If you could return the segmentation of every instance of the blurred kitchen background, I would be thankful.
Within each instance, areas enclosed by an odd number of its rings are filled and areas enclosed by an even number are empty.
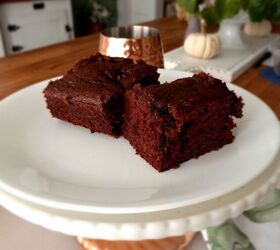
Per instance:
[[[69,40],[78,37],[94,33],[111,26],[125,26],[152,20],[165,16],[170,16],[175,15],[175,0],[47,0],[43,1],[13,0],[0,0],[0,57],[11,55],[37,48]]]

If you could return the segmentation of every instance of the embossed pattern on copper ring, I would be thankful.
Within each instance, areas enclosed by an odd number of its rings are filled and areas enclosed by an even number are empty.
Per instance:
[[[162,68],[164,67],[163,52],[162,42],[161,42],[159,30],[146,26],[131,26],[127,27],[118,27],[108,28],[102,31],[100,35],[99,46],[99,52],[105,55],[115,57],[124,57],[133,59],[135,61],[141,59],[147,63],[154,66]]]

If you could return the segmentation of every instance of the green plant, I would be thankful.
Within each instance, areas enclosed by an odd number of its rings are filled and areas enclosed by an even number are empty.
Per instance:
[[[245,8],[245,4],[248,0],[217,0],[213,2],[214,1],[206,0],[177,0],[177,4],[184,9],[189,13],[192,15],[195,15],[200,16],[205,20],[207,24],[211,25],[215,25],[219,24],[222,20],[226,18],[230,18],[238,13],[241,8]]]
[[[223,19],[230,18],[236,15],[241,9],[245,9],[247,6],[246,7],[247,1],[245,0],[216,0],[214,4],[212,5],[207,6],[201,11],[201,15],[204,20],[205,20],[207,24],[212,25],[216,25],[220,23]]]
[[[181,7],[186,10],[189,14],[196,15],[200,14],[199,13],[199,5],[203,3],[205,1],[203,0],[177,0],[176,3]]]
[[[235,16],[240,10],[244,10],[248,12],[251,21],[258,22],[267,19],[274,23],[280,23],[280,0],[217,0],[213,1],[193,0],[177,0],[177,4],[187,11],[189,13],[193,15],[201,16],[205,21],[208,25],[217,25],[223,20]]]
[[[274,23],[279,23],[280,21],[280,1],[278,0],[246,0],[247,4],[246,8],[250,17],[251,21],[258,22],[262,21],[263,20],[269,20]]]

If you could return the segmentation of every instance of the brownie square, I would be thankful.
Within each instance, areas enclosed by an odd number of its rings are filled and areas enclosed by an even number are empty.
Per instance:
[[[92,84],[80,79],[73,75],[69,75],[55,81],[51,81],[44,91],[45,97],[47,101],[47,106],[50,111],[52,116],[68,122],[88,128],[93,132],[102,132],[114,136],[120,135],[120,121],[119,117],[121,116],[122,108],[122,92],[120,88],[113,84],[99,82],[95,84]]]
[[[112,81],[124,89],[127,89],[131,87],[136,83],[144,85],[158,84],[159,75],[156,67],[147,64],[142,60],[138,60],[135,64],[132,59],[127,58],[109,57],[98,54],[82,60],[75,65],[73,67],[70,71],[77,76],[85,80],[91,81],[102,80],[107,79]]]
[[[213,150],[217,150],[226,144],[231,143],[234,137],[231,130],[235,127],[232,117],[241,117],[243,104],[241,98],[236,96],[234,92],[229,90],[223,82],[204,73],[199,73],[192,77],[180,79],[173,82],[160,85],[142,86],[136,85],[125,93],[125,105],[123,129],[123,135],[136,150],[136,152],[155,168],[159,172],[178,167],[180,163],[199,156]]]
[[[131,59],[119,58],[112,58],[98,54],[82,60],[81,60],[60,79],[55,81],[51,81],[44,91],[48,109],[49,109],[53,117],[78,125],[88,128],[93,132],[98,132],[103,133],[117,137],[121,134],[121,125],[123,120],[122,116],[123,110],[123,94],[125,90],[131,87],[136,83],[145,85],[154,84],[159,84],[158,79],[159,75],[156,68],[141,61],[135,64]]]

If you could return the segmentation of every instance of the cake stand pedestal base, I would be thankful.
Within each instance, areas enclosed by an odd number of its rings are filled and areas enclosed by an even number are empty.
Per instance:
[[[89,239],[81,237],[77,237],[78,241],[85,250],[142,250],[186,250],[194,238],[196,233],[188,233],[183,236],[165,238],[163,239],[135,241],[119,241],[99,240]]]

